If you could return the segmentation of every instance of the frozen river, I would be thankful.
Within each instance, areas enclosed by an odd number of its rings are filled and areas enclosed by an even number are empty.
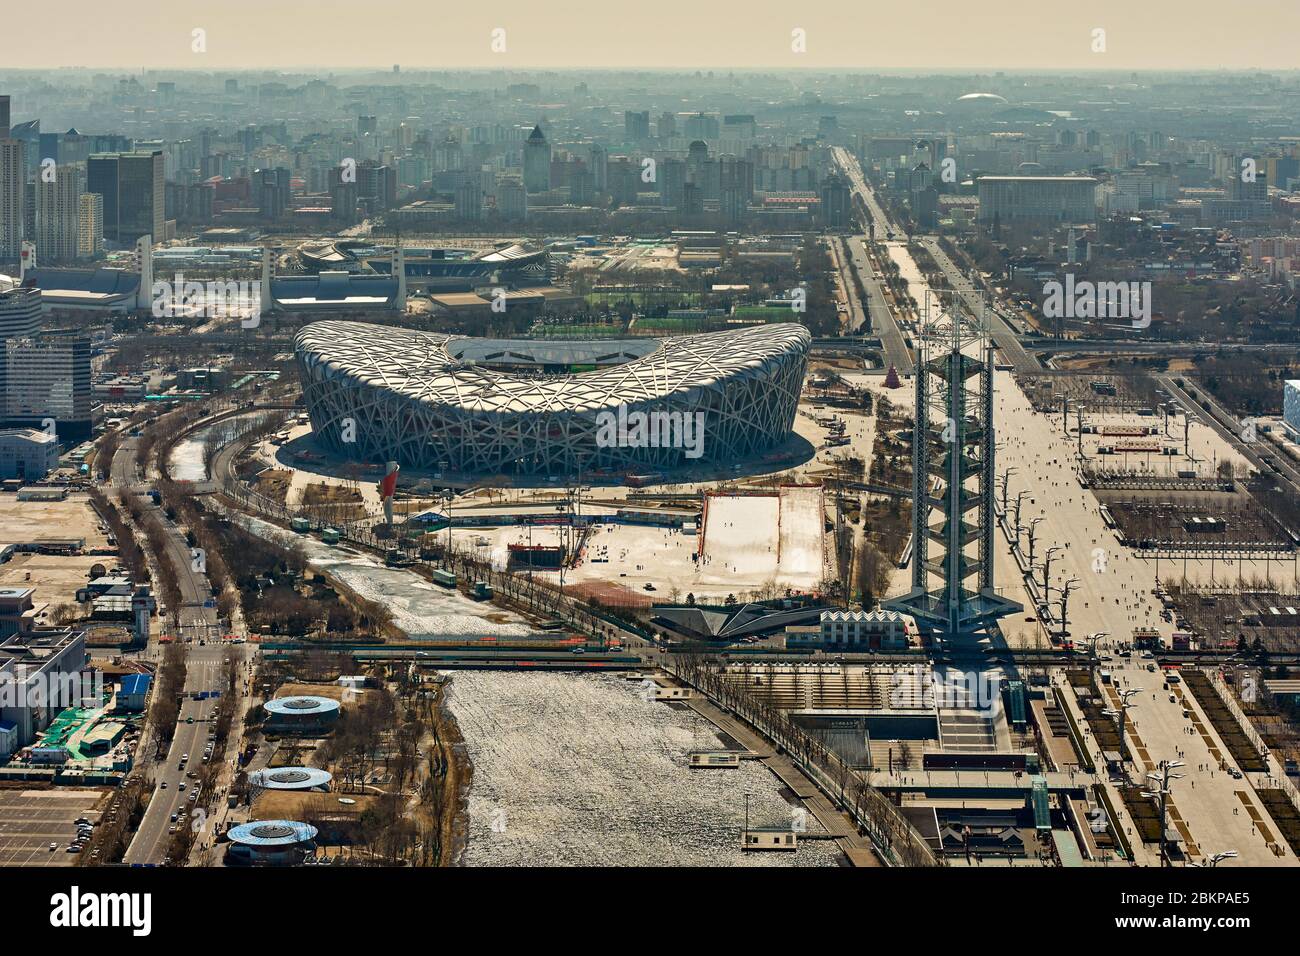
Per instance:
[[[687,755],[696,749],[721,749],[722,743],[711,724],[679,705],[644,700],[638,683],[612,674],[529,673],[457,671],[452,678],[449,702],[464,736],[475,771],[469,798],[469,837],[464,862],[470,865],[835,866],[842,858],[833,840],[801,840],[795,853],[743,853],[739,847],[747,791],[752,826],[790,826],[793,808],[781,794],[781,783],[757,761],[743,761],[739,770],[690,770]],[[816,819],[808,816],[808,828],[820,829]]]

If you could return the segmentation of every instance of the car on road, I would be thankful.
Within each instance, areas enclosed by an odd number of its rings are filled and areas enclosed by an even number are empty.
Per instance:
[[[183,792],[187,789],[187,782],[179,782],[178,789]]]
[[[1235,779],[1239,780],[1243,778],[1243,773],[1235,768],[1229,768],[1228,771],[1229,775]]]
[[[159,788],[164,790],[168,788],[168,784],[166,780],[162,781]]]

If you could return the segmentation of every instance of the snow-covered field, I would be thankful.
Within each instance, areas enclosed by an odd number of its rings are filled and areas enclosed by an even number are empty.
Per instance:
[[[802,840],[796,853],[742,853],[738,846],[748,791],[750,825],[789,825],[793,808],[781,795],[779,781],[757,761],[743,761],[739,770],[690,770],[687,755],[693,750],[723,747],[712,726],[690,711],[643,699],[637,682],[608,674],[455,672],[449,702],[463,734],[475,769],[469,799],[469,838],[464,861],[470,865],[685,865],[826,866],[839,864],[841,855],[833,840]],[[816,819],[808,816],[809,830],[820,829]]]
[[[762,584],[773,580],[779,585],[806,589],[816,587],[823,578],[822,538],[823,534],[822,501],[820,488],[787,487],[780,489],[780,496],[715,496],[709,502],[701,574],[702,580],[723,583],[741,581]]]
[[[821,486],[813,487],[790,487],[782,489],[780,503],[780,525],[779,568],[782,577],[788,580],[795,577],[808,578],[815,584],[821,580],[823,564],[823,503]]]
[[[708,577],[732,577],[761,583],[775,578],[778,564],[778,518],[781,504],[777,496],[715,496],[708,501],[702,573]]]

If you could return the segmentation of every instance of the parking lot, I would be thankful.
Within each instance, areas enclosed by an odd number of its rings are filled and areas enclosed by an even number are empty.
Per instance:
[[[0,790],[0,866],[71,866],[79,860],[78,856],[66,852],[67,846],[76,836],[75,819],[84,815],[95,823],[100,815],[93,809],[101,803],[104,794],[99,790],[81,789],[28,790]],[[55,851],[48,850],[52,842],[57,844]]]

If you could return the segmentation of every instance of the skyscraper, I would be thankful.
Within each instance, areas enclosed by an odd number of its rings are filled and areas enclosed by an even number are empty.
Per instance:
[[[545,192],[551,188],[551,148],[539,126],[535,126],[528,138],[523,149],[523,178],[525,189],[530,193]]]
[[[87,165],[87,191],[103,196],[104,236],[118,244],[128,244],[147,234],[159,241],[165,234],[165,188],[164,155],[160,149],[147,152],[104,154],[91,155]]]
[[[77,252],[78,258],[93,258],[101,253],[103,246],[103,197],[97,194],[84,192],[78,198],[78,229]]]
[[[15,261],[19,258],[21,244],[24,234],[24,214],[26,175],[25,146],[21,141],[0,138],[0,261]]]
[[[9,135],[11,112],[11,97],[8,95],[0,95],[0,139],[5,139]]]
[[[639,112],[631,111],[625,111],[625,137],[628,142],[637,143],[650,138],[650,115],[648,110]]]
[[[35,238],[39,260],[49,262],[68,262],[77,258],[80,208],[79,198],[84,191],[82,183],[83,174],[77,166],[57,166],[52,169],[53,179],[47,179],[44,170],[35,185]]]

